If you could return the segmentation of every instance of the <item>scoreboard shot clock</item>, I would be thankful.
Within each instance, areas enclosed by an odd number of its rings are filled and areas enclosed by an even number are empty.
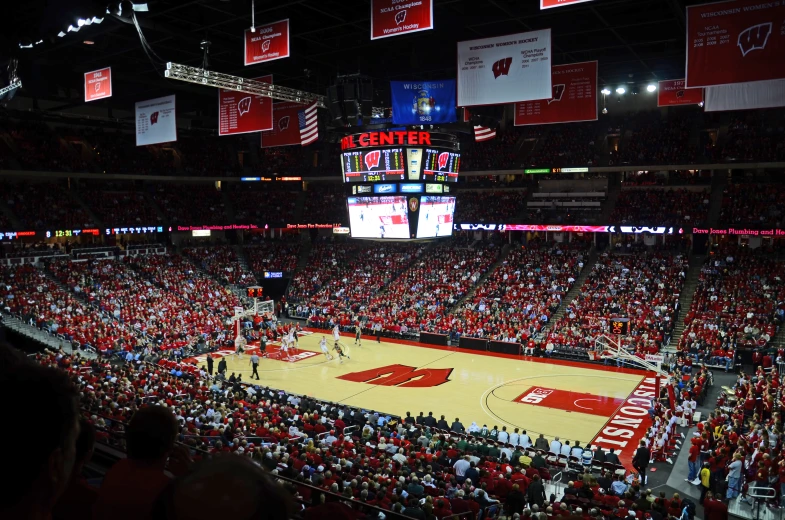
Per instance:
[[[611,318],[610,325],[611,333],[618,336],[624,336],[628,335],[629,327],[629,318]]]
[[[263,296],[263,287],[254,286],[252,287],[247,287],[246,290],[246,294],[248,298],[262,298]]]

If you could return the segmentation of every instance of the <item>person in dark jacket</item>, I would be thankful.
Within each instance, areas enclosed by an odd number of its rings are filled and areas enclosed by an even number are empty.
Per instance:
[[[221,357],[218,364],[218,373],[220,374],[224,374],[227,370],[227,363],[224,357]]]
[[[508,494],[505,501],[505,509],[507,513],[507,516],[512,516],[516,513],[522,516],[523,509],[526,503],[526,496],[521,492],[518,484],[514,484],[512,490]]]
[[[614,448],[610,448],[610,450],[605,456],[605,461],[613,464],[620,465],[621,465],[621,463],[616,453]]]
[[[459,420],[460,419],[456,417],[455,421],[453,423],[450,428],[451,431],[457,433],[461,434],[465,433],[465,429],[463,425]]]
[[[640,475],[642,484],[647,484],[647,477],[646,473],[647,467],[651,458],[651,452],[646,446],[645,441],[641,439],[638,449],[637,449],[633,458],[632,465]]]
[[[207,371],[208,373],[212,378],[214,366],[214,361],[212,355],[208,352],[206,359],[207,367]]]
[[[541,507],[544,503],[546,499],[545,490],[544,486],[539,476],[540,475],[535,475],[532,481],[527,490],[527,495],[528,501],[530,505],[535,504]]]

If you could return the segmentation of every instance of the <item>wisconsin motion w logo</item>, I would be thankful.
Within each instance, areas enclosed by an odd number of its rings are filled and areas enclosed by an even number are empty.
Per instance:
[[[440,153],[437,160],[438,160],[438,169],[440,170],[444,168],[447,165],[449,157],[449,153],[447,152],[443,152],[441,153]]]
[[[153,112],[150,116],[150,124],[153,125],[157,123],[158,122],[159,112],[157,111],[155,112]]]
[[[402,24],[405,20],[407,11],[404,9],[395,14],[395,21],[397,25],[398,25]]]
[[[289,126],[290,116],[283,116],[278,122],[278,127],[280,131],[284,131],[284,130],[288,129]]]
[[[563,94],[565,90],[565,84],[554,84],[553,87],[553,96],[548,102],[548,106],[553,102],[561,101]]]
[[[492,71],[495,79],[502,75],[508,75],[511,66],[512,58],[508,57],[497,61],[492,65]]]
[[[772,22],[767,22],[750,27],[741,32],[738,37],[737,44],[739,47],[743,57],[753,50],[764,50],[772,30]]]
[[[367,154],[364,159],[365,164],[368,170],[372,170],[374,168],[378,167],[380,160],[380,151],[376,150],[377,151],[372,151]]]

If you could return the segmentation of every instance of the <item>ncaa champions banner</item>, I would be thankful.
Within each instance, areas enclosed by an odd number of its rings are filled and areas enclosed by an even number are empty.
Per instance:
[[[219,89],[218,93],[219,101],[219,136],[247,133],[270,130],[273,128],[273,102],[271,98],[263,96],[255,96],[231,90]],[[272,83],[272,75],[254,78],[256,82]]]
[[[175,95],[168,96],[135,103],[136,141],[137,146],[148,145],[176,141],[177,137],[176,126]]]
[[[274,147],[296,145],[301,145],[301,138],[298,119],[298,113],[306,108],[305,105],[286,102],[273,105],[273,126],[272,130],[261,133],[261,147],[265,148],[270,147]]]
[[[570,5],[587,2],[593,0],[540,0],[540,10],[551,8]]]
[[[433,0],[371,0],[371,40],[380,39],[410,33],[433,29]]]
[[[458,75],[457,106],[492,105],[551,98],[551,29],[536,31],[469,41],[458,42],[457,47]]]
[[[658,107],[662,107],[678,105],[697,104],[703,102],[703,88],[693,88],[689,89],[685,87],[685,79],[667,80],[658,82]]]
[[[88,102],[100,99],[107,98],[112,96],[111,67],[105,68],[90,72],[84,74],[85,84],[84,82],[85,102]]]
[[[244,36],[244,54],[246,66],[272,61],[279,59],[290,57],[289,26],[289,19],[279,21],[255,27],[255,33],[248,29],[246,30]]]
[[[785,1],[736,0],[687,7],[687,45],[686,86],[692,88],[785,78]]]
[[[392,114],[393,124],[408,125],[446,123],[456,122],[457,118],[455,106],[455,80],[438,80],[427,82],[417,82],[395,81],[391,82],[392,103]]]
[[[551,70],[552,80],[552,98],[525,102],[515,104],[514,122],[516,126],[597,120],[597,77],[598,65],[597,61],[592,61],[563,65],[553,66]]]

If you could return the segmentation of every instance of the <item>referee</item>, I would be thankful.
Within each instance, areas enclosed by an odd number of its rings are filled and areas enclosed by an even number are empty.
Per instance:
[[[252,379],[255,375],[257,380],[261,379],[260,378],[258,372],[258,368],[260,359],[258,355],[255,353],[253,353],[250,358],[250,363],[252,367],[252,373],[251,377]]]

